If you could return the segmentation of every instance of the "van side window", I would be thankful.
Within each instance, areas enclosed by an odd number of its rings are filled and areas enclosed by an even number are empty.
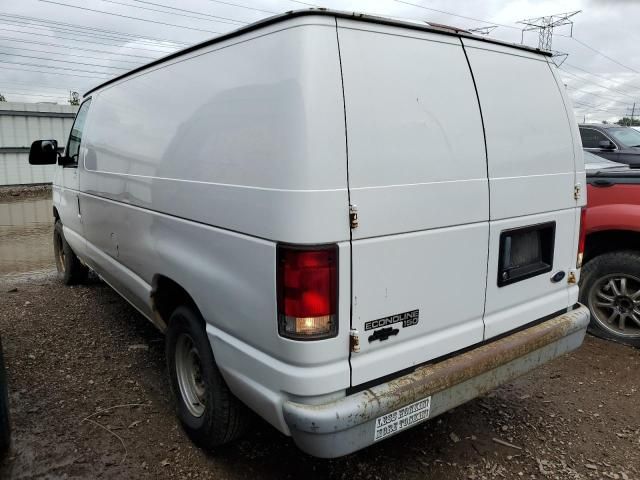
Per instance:
[[[91,99],[87,99],[80,107],[77,114],[70,133],[66,151],[66,155],[72,158],[77,164],[82,135]]]
[[[580,128],[580,133],[582,141],[583,148],[599,148],[599,142],[602,141],[609,140],[605,135],[594,129],[588,128]]]

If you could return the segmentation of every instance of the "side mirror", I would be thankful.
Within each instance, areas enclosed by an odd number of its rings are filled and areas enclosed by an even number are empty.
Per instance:
[[[603,140],[599,142],[599,148],[603,150],[613,150],[616,148],[614,144],[609,140]]]
[[[58,144],[56,140],[38,140],[33,142],[30,148],[29,159],[29,163],[32,165],[43,165],[56,164],[58,156]]]

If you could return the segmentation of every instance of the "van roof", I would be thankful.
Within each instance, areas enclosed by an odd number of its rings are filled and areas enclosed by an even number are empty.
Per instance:
[[[316,15],[329,16],[385,25],[400,26],[405,28],[467,38],[494,44],[502,45],[534,53],[551,56],[551,52],[523,45],[506,42],[482,36],[475,35],[466,30],[427,22],[423,24],[354,12],[347,12],[322,8],[307,9],[291,11],[266,18],[232,31],[172,53],[136,68],[100,84],[86,92],[84,96],[115,82],[151,67],[192,52],[260,28],[297,17]]]

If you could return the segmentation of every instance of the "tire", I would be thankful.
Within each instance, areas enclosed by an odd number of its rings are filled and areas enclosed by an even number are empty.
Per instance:
[[[229,390],[217,366],[206,334],[205,323],[200,314],[193,307],[181,306],[172,313],[166,336],[166,356],[171,386],[176,402],[177,415],[185,431],[195,444],[206,449],[212,449],[228,443],[237,438],[246,430],[249,422],[250,412]]]
[[[601,255],[590,260],[582,269],[581,280],[580,301],[590,309],[591,317],[589,332],[601,338],[615,341],[636,347],[640,347],[640,252],[630,251],[621,251]]]
[[[82,283],[86,281],[88,274],[88,268],[82,264],[69,245],[65,240],[61,220],[56,220],[53,233],[54,253],[58,275],[65,285],[72,285]]]
[[[0,456],[9,451],[11,436],[9,414],[9,405],[7,379],[2,350],[2,346],[0,341]]]

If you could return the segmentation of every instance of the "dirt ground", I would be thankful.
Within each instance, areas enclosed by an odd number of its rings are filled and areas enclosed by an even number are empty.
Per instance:
[[[579,350],[462,407],[355,454],[335,460],[314,459],[298,451],[292,441],[258,419],[245,439],[216,452],[205,452],[192,445],[176,421],[166,375],[163,337],[140,315],[105,284],[94,278],[84,286],[66,287],[58,282],[51,265],[34,273],[0,275],[0,329],[8,370],[13,429],[13,449],[0,466],[0,479],[46,478],[51,479],[85,478],[134,479],[140,478],[291,479],[494,479],[640,479],[640,351],[589,337]]]

